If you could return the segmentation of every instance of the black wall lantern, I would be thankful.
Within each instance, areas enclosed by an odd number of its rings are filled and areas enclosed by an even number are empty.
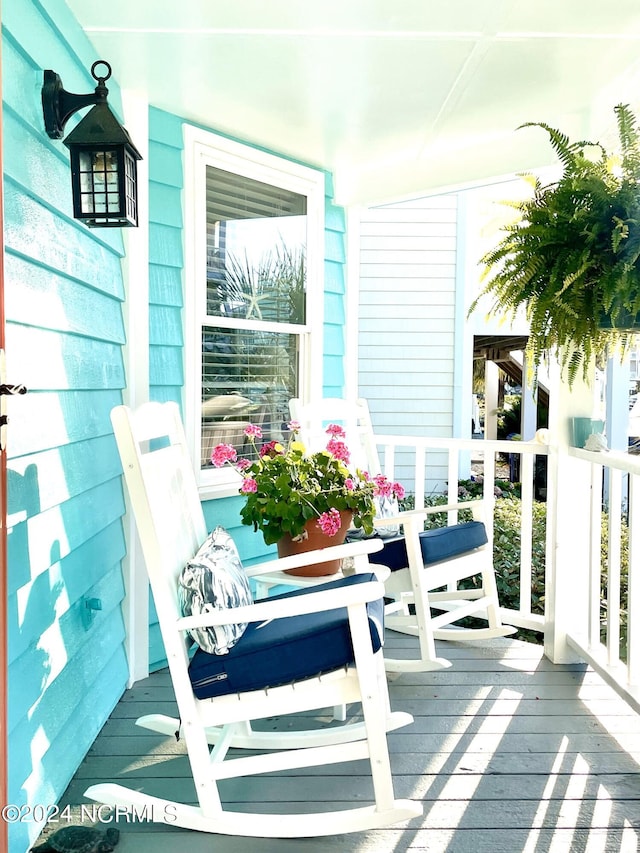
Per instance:
[[[104,83],[111,75],[111,66],[105,61],[100,60],[92,64],[91,73],[98,84],[94,93],[79,95],[65,91],[59,75],[50,70],[45,70],[42,99],[45,127],[48,137],[61,140],[68,119],[78,110],[91,104],[95,105],[63,141],[70,151],[74,217],[85,222],[88,227],[118,227],[138,225],[137,197],[137,160],[142,159],[125,128],[120,125],[107,103],[108,90]],[[106,66],[107,72],[102,76],[94,73],[98,65]]]

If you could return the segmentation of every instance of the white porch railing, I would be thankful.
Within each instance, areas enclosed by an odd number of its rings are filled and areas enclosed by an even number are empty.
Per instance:
[[[621,452],[595,453],[569,447],[568,453],[578,470],[582,488],[587,488],[590,498],[588,525],[589,543],[587,563],[578,565],[580,575],[575,579],[586,592],[580,614],[566,620],[567,643],[596,669],[636,710],[640,710],[640,457]]]
[[[385,473],[415,494],[417,507],[424,502],[425,494],[435,491],[447,495],[448,503],[458,500],[458,480],[467,477],[472,456],[483,460],[483,499],[495,509],[494,485],[498,454],[511,454],[518,458],[521,493],[519,608],[501,608],[504,622],[543,633],[547,654],[556,660],[582,659],[590,663],[627,701],[640,711],[640,506],[640,458],[623,453],[592,453],[571,448],[563,450],[535,442],[523,442],[375,435]],[[548,457],[546,474],[545,615],[532,612],[532,560],[535,457]],[[628,594],[620,598],[624,583],[620,565],[625,565],[628,548]],[[602,549],[607,554],[606,581],[601,568]],[[456,523],[455,513],[450,514],[449,523]],[[487,532],[493,543],[493,528]],[[493,510],[486,517],[494,520]],[[560,464],[564,456],[569,465]],[[440,485],[433,489],[434,478]]]

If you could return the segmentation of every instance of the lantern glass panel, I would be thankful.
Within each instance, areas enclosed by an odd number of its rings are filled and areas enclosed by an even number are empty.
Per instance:
[[[74,216],[84,220],[89,227],[119,227],[137,224],[136,183],[136,162],[125,146],[116,145],[110,148],[104,147],[75,151],[71,147],[71,156],[74,190]]]

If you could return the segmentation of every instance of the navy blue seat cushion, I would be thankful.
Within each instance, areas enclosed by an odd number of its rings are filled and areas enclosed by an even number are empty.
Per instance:
[[[331,671],[355,662],[346,607],[328,611],[272,620],[266,623],[250,623],[237,643],[224,655],[210,654],[198,648],[190,664],[189,673],[195,695],[201,699],[232,693],[275,687]],[[294,597],[336,587],[342,587],[375,580],[375,574],[361,573],[321,584],[310,589],[298,589],[273,596],[269,600]],[[374,651],[378,651],[383,643],[383,598],[367,604],[371,638]]]
[[[487,543],[488,541],[484,524],[479,521],[470,521],[449,526],[431,529],[420,533],[420,543],[424,565],[427,565],[459,556]],[[404,536],[389,539],[385,539],[382,550],[369,555],[369,562],[384,565],[394,571],[408,567],[408,559]]]

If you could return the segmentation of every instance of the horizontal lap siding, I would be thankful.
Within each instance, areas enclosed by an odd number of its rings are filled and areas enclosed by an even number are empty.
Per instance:
[[[327,174],[326,183],[325,216],[324,310],[323,351],[323,397],[340,397],[344,395],[345,375],[345,281],[345,262],[346,258],[344,209],[333,204],[333,189],[331,177]],[[312,383],[317,380],[312,376]]]
[[[182,405],[182,391],[184,382],[183,249],[183,220],[182,201],[183,179],[183,123],[180,118],[152,107],[149,113],[149,360],[150,399],[160,402],[173,401]],[[149,667],[152,672],[165,665],[166,658],[152,593],[149,593]]]
[[[124,505],[120,468],[109,418],[111,408],[121,402],[125,379],[122,349],[125,342],[123,319],[122,235],[119,229],[88,229],[73,220],[68,153],[62,142],[49,140],[44,133],[39,95],[43,69],[53,67],[69,91],[89,91],[95,86],[88,72],[96,54],[62,0],[19,0],[3,9],[3,58],[7,352],[10,379],[27,384],[30,394],[10,401],[9,468],[10,799],[17,803],[55,803],[125,686],[127,675],[120,604],[124,593],[120,565],[125,549],[121,520]],[[152,108],[149,118],[150,224],[150,394],[153,400],[181,400],[183,383],[182,119]],[[328,394],[343,388],[344,369],[344,214],[329,202],[327,206],[323,383]],[[238,498],[208,504],[204,511],[238,530]],[[10,853],[24,853],[39,829],[37,824],[12,824]],[[241,543],[246,560],[258,559],[265,550],[248,528],[242,528]],[[86,619],[85,598],[100,598],[102,608],[90,623]],[[109,103],[122,115],[117,85],[112,81]]]
[[[455,342],[454,335],[456,278],[457,207],[455,195],[422,199],[366,210],[361,218],[359,328],[359,394],[368,399],[376,432],[440,436],[452,434]],[[412,487],[412,464],[409,454],[398,452],[396,459],[396,478]],[[441,489],[446,480],[446,469],[435,459],[428,467],[427,489]]]
[[[183,226],[182,203],[183,177],[182,157],[183,151],[183,124],[181,119],[168,113],[152,108],[149,115],[149,266],[150,398],[162,402],[170,400],[182,403],[182,387],[184,383],[183,358]]]
[[[9,401],[8,476],[9,799],[16,804],[55,804],[126,686],[127,666],[123,648],[124,630],[120,607],[124,592],[120,564],[125,548],[120,519],[124,508],[119,463],[109,419],[110,409],[121,401],[125,381],[122,352],[125,337],[123,321],[122,233],[118,229],[89,230],[72,218],[69,154],[61,141],[50,141],[44,132],[39,92],[43,68],[53,67],[70,91],[89,91],[96,85],[87,72],[96,56],[61,0],[19,0],[3,9],[3,44],[6,344],[9,379],[26,384],[29,394]],[[10,853],[25,852],[40,827],[26,823],[10,826]],[[103,608],[87,621],[86,598],[98,598]],[[118,91],[111,85],[110,103],[118,110]]]

